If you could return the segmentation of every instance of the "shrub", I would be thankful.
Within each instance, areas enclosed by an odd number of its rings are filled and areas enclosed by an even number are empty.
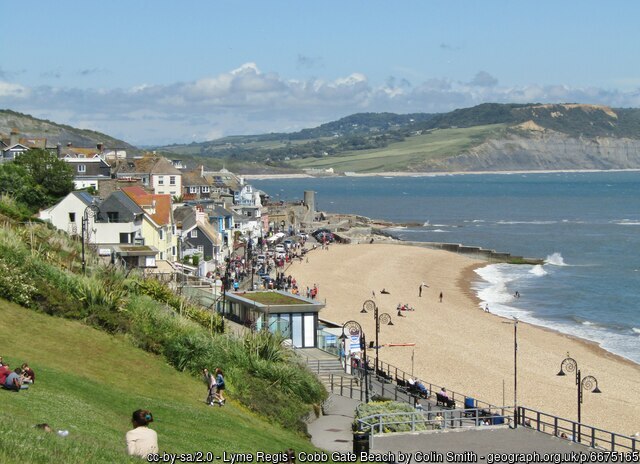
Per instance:
[[[393,414],[395,415],[382,416],[383,433],[394,432],[404,432],[412,430],[412,421],[414,424],[414,430],[426,430],[427,426],[423,420],[418,421],[418,416],[414,416],[415,410],[410,404],[391,401],[378,401],[359,405],[356,411],[356,414],[352,429],[357,430],[359,426],[358,420],[370,416],[378,414]],[[374,423],[379,423],[377,418]]]
[[[33,298],[37,290],[35,286],[31,284],[31,281],[25,271],[13,265],[11,265],[4,260],[0,259],[0,296],[23,306],[30,306]]]

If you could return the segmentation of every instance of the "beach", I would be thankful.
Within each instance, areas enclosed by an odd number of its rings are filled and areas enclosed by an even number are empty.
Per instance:
[[[380,344],[416,343],[414,347],[385,347],[380,349],[380,359],[410,373],[414,354],[413,366],[415,377],[494,404],[512,405],[514,400],[514,329],[512,321],[484,312],[469,284],[479,278],[473,270],[489,263],[451,252],[387,243],[349,245],[331,245],[328,250],[318,249],[309,253],[309,262],[293,263],[286,272],[296,278],[301,289],[316,284],[319,288],[318,299],[327,301],[320,318],[341,324],[354,319],[362,325],[368,340],[375,340],[375,325],[373,313],[360,313],[364,301],[373,297],[381,313],[386,312],[392,316],[393,324],[381,326],[379,337]],[[640,366],[600,348],[597,344],[529,324],[518,323],[518,404],[575,421],[577,413],[577,389],[574,375],[557,376],[562,361],[568,354],[576,360],[583,376],[595,375],[601,394],[584,393],[581,422],[626,435],[640,431]],[[402,313],[407,317],[397,317],[397,303],[407,303],[416,310]],[[422,281],[428,285],[418,297],[418,290]],[[439,302],[439,292],[443,292],[443,302]],[[390,294],[380,294],[384,287]]]

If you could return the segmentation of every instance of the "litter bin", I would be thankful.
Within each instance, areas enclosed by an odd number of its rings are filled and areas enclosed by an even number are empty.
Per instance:
[[[369,439],[369,432],[357,431],[353,433],[353,453],[358,455],[362,452],[368,453],[370,448]]]

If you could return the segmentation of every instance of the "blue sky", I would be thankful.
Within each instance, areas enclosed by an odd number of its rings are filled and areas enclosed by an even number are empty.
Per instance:
[[[0,39],[0,106],[75,126],[102,131],[138,145],[198,141],[234,134],[298,130],[361,111],[441,112],[486,102],[577,102],[629,107],[640,107],[640,33],[636,23],[640,13],[640,2],[630,1],[424,1],[198,1],[28,1],[0,3],[0,17],[15,19]]]

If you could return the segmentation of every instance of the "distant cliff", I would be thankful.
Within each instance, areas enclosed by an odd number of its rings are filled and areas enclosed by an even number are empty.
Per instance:
[[[498,171],[521,170],[543,170],[640,169],[640,140],[627,138],[599,137],[588,138],[584,137],[572,137],[558,132],[546,130],[544,131],[533,131],[526,135],[510,134],[503,138],[488,140],[462,154],[424,164],[424,169],[443,171]]]

